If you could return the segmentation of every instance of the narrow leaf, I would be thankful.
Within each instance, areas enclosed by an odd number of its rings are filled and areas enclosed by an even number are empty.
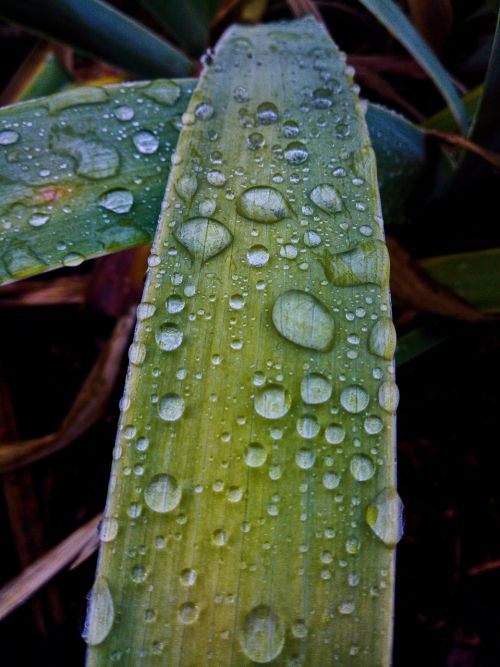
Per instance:
[[[126,665],[246,665],[271,662],[309,666],[355,664],[359,667],[390,664],[394,547],[400,535],[400,502],[394,488],[394,414],[398,396],[393,374],[394,331],[390,316],[387,251],[384,243],[374,159],[361,107],[343,57],[314,18],[293,22],[227,30],[217,48],[213,65],[206,68],[190,102],[173,162],[134,340],[106,512],[110,533],[103,545],[88,618],[89,666],[108,665],[112,658]]]
[[[32,0],[28,2],[16,0],[2,0],[0,7],[0,16],[45,37],[67,44],[82,52],[89,54],[129,71],[146,77],[173,76],[188,76],[194,69],[193,64],[186,56],[153,33],[147,29],[101,0]]]
[[[447,339],[456,331],[458,327],[457,323],[449,320],[439,320],[429,324],[423,325],[399,337],[395,357],[396,366],[398,368],[439,345]]]
[[[165,0],[140,0],[141,5],[156,18],[178,42],[194,54],[199,54],[207,47],[209,30],[209,20],[207,4],[204,0],[184,0],[180,3],[176,3]]]
[[[86,259],[150,242],[155,232],[162,196],[170,167],[171,154],[176,145],[180,120],[196,82],[189,80],[159,81],[78,89],[34,102],[10,106],[0,110],[0,212],[3,222],[0,232],[0,284],[68,265],[72,266]],[[401,116],[376,105],[368,105],[367,122],[377,155],[378,175],[386,218],[390,223],[403,220],[406,201],[416,187],[425,163],[425,147],[423,134]],[[34,161],[27,157],[35,153],[40,157]]]
[[[419,34],[405,15],[392,0],[359,0],[377,18],[412,55],[415,59],[427,73],[441,93],[446,101],[460,129],[465,133],[469,124],[469,119],[453,83],[449,75],[443,67],[430,47]]]

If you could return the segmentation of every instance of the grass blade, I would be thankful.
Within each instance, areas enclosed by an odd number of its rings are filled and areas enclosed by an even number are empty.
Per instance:
[[[150,242],[160,207],[162,194],[170,166],[170,157],[178,138],[178,123],[192,92],[192,83],[162,81],[149,84],[118,84],[100,88],[84,87],[61,93],[54,96],[5,108],[0,111],[0,214],[4,223],[0,229],[0,282],[6,282],[62,266],[75,265],[88,258]]]
[[[200,54],[206,47],[208,43],[209,27],[209,19],[206,3],[199,0],[185,0],[181,3],[174,3],[163,0],[139,0],[143,7],[162,25],[166,28],[171,35],[175,37],[176,41],[189,50],[192,54]]]
[[[170,158],[177,142],[179,122],[197,81],[188,80],[158,81],[71,90],[47,99],[11,106],[0,110],[0,214],[5,222],[0,232],[0,284],[152,241],[154,235],[164,189],[170,166]],[[368,105],[367,119],[378,162],[378,174],[385,214],[389,222],[399,222],[403,217],[406,200],[413,193],[424,165],[425,149],[422,133],[401,116],[377,106]],[[97,144],[105,147],[95,158],[104,160],[107,154],[117,153],[120,166],[116,173],[102,172],[97,180],[78,173],[77,156],[71,157],[75,138],[84,140],[95,148]],[[138,152],[132,139],[142,127],[158,139],[158,150],[148,153]],[[114,206],[114,210],[103,207],[102,197],[112,191],[129,192],[133,197],[132,208]],[[21,157],[35,152],[44,159],[33,161]],[[36,123],[30,124],[36,114]],[[65,163],[69,169],[60,169]]]
[[[145,77],[175,76],[180,77],[189,75],[193,70],[194,66],[186,56],[150,31],[125,15],[100,0],[30,0],[30,2],[20,2],[16,0],[3,0],[0,9],[0,16],[45,37],[68,44],[78,50]]]
[[[460,98],[450,77],[435,55],[432,50],[416,30],[405,15],[392,0],[359,0],[377,18],[412,55],[415,59],[427,73],[441,93],[446,101],[460,129],[465,133],[469,124],[469,119]]]
[[[439,345],[446,340],[458,330],[459,326],[456,322],[447,320],[439,320],[429,324],[423,325],[412,330],[398,338],[395,360],[397,368],[400,367]]]
[[[390,318],[387,253],[384,243],[374,159],[361,107],[345,62],[322,27],[313,18],[252,28],[234,27],[225,33],[190,102],[169,179],[134,340],[106,512],[104,537],[87,625],[88,666],[108,665],[112,658],[127,666],[159,664],[240,666],[276,660],[276,664],[382,666],[390,663],[394,548],[400,533],[400,503],[394,488],[394,412],[398,397],[393,375],[394,330]]]

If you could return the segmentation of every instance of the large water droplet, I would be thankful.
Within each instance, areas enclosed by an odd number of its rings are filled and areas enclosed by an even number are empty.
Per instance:
[[[368,406],[369,400],[369,396],[365,389],[357,385],[353,385],[343,389],[340,395],[340,400],[341,404],[346,411],[350,413],[355,414],[362,412]]]
[[[375,473],[375,467],[371,459],[364,455],[355,455],[351,458],[350,465],[350,471],[353,477],[357,481],[363,482],[372,478]]]
[[[386,317],[381,317],[374,325],[370,333],[368,344],[368,348],[371,353],[385,359],[390,360],[393,358],[396,346],[396,333],[395,328],[390,318]]]
[[[368,507],[366,511],[366,521],[373,532],[387,547],[394,548],[402,537],[403,533],[403,504],[396,490],[392,487],[388,487],[377,495],[373,502]]]
[[[331,255],[327,261],[322,261],[328,279],[332,284],[344,287],[372,283],[381,286],[387,285],[389,278],[389,258],[386,246],[382,241],[375,240],[363,242],[351,250]]]
[[[165,421],[172,422],[176,421],[182,417],[185,407],[184,400],[177,394],[172,393],[164,395],[159,401],[158,406],[158,412],[161,419]]]
[[[245,463],[250,467],[258,467],[262,466],[265,462],[267,458],[267,452],[264,446],[259,443],[254,442],[249,444],[245,450],[244,457]]]
[[[146,503],[151,510],[158,513],[165,513],[170,512],[176,508],[180,502],[182,494],[182,490],[176,479],[169,474],[163,473],[154,476],[144,491],[144,496]]]
[[[399,390],[396,384],[392,380],[388,380],[379,386],[378,396],[378,400],[381,407],[386,411],[390,413],[394,413],[398,407],[399,401]]]
[[[309,197],[316,206],[327,213],[334,213],[342,211],[343,206],[341,198],[334,187],[325,183],[317,186],[309,193]]]
[[[188,251],[194,257],[205,261],[221,252],[232,242],[232,234],[224,225],[216,220],[208,218],[194,218],[178,225],[175,230],[174,234],[177,239]]]
[[[282,336],[300,346],[321,351],[327,350],[332,346],[334,335],[334,321],[327,309],[317,298],[308,293],[297,290],[291,290],[282,294],[277,298],[273,307],[272,317],[275,327]]]
[[[130,347],[128,354],[129,360],[132,364],[137,365],[141,365],[144,361],[146,354],[146,348],[144,344],[140,342],[133,342]]]
[[[291,406],[291,398],[289,393],[283,386],[275,384],[270,384],[256,393],[254,401],[254,406],[257,413],[261,416],[267,419],[277,419],[282,417],[287,414]]]
[[[157,102],[166,106],[171,106],[175,104],[181,95],[181,89],[178,85],[171,81],[155,81],[148,86],[144,91],[145,96]]]
[[[266,223],[274,223],[279,221],[286,217],[288,208],[286,200],[280,192],[273,187],[257,186],[248,189],[241,194],[237,201],[237,210],[240,215],[257,222]]]
[[[67,153],[77,161],[76,173],[89,179],[94,180],[99,180],[113,176],[118,172],[120,165],[120,156],[117,150],[112,146],[97,142],[89,141],[77,138],[73,139],[61,139],[55,142],[55,148],[63,153]]]
[[[196,192],[198,188],[198,182],[196,176],[193,174],[185,174],[178,179],[175,185],[175,188],[179,196],[186,202],[190,202]]]
[[[143,154],[154,154],[158,150],[160,143],[159,139],[151,132],[145,130],[141,130],[133,135],[132,139],[134,144],[139,152]]]
[[[174,323],[164,322],[155,333],[156,342],[162,351],[171,351],[177,349],[182,344],[183,338],[183,333]]]
[[[83,636],[84,640],[90,645],[99,645],[106,639],[110,632],[114,621],[114,606],[112,597],[107,580],[102,576],[98,576],[96,579],[90,594],[89,604]]]
[[[289,143],[285,149],[284,156],[287,162],[294,165],[301,164],[305,162],[308,158],[308,152],[306,148],[305,144],[299,141],[295,141]]]
[[[0,146],[11,145],[15,143],[19,140],[19,133],[13,130],[5,130],[0,132]]]
[[[247,252],[247,259],[250,265],[254,267],[259,268],[267,264],[269,258],[269,254],[268,250],[265,246],[261,245],[253,245]]]
[[[243,652],[253,662],[261,664],[268,663],[275,659],[282,651],[285,641],[285,626],[283,620],[268,605],[259,605],[250,611],[245,618],[243,624],[240,634],[240,641]]]
[[[320,374],[316,373],[310,373],[304,377],[301,383],[301,396],[303,401],[308,404],[320,404],[329,400],[332,394],[332,384],[327,378]]]
[[[99,205],[106,209],[119,214],[128,213],[133,205],[134,199],[133,193],[125,189],[117,189],[104,193],[99,199]]]
[[[50,113],[54,113],[59,112],[65,109],[86,104],[94,104],[108,101],[108,95],[105,89],[97,86],[81,86],[81,87],[62,92],[56,95],[48,96],[45,100]]]
[[[99,537],[102,542],[110,542],[114,540],[117,535],[119,527],[118,521],[112,517],[105,517],[101,522],[99,528]]]
[[[279,113],[277,107],[271,102],[265,102],[260,104],[257,108],[256,116],[260,124],[267,125],[272,124],[276,122],[279,117]]]

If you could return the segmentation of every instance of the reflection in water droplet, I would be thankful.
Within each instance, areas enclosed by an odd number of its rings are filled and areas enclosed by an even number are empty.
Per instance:
[[[371,459],[364,455],[356,455],[351,458],[350,465],[350,471],[353,477],[357,481],[363,482],[372,478],[375,473],[375,467]]]
[[[145,489],[144,496],[146,503],[151,510],[158,513],[165,513],[170,512],[178,506],[181,500],[182,490],[176,479],[169,474],[163,473],[155,475]]]
[[[15,143],[19,140],[19,133],[15,131],[11,130],[0,131],[0,145],[4,146],[11,145]]]
[[[257,108],[257,114],[256,112],[257,119],[261,124],[266,125],[273,124],[278,120],[279,116],[278,109],[273,103],[269,102],[265,102],[260,104]]]
[[[267,458],[267,452],[264,446],[259,443],[254,442],[249,444],[245,450],[244,457],[245,463],[250,467],[258,467],[262,466],[265,462]]]
[[[139,152],[143,154],[151,154],[155,153],[158,149],[160,144],[159,139],[152,133],[148,131],[142,130],[133,135],[132,139],[134,144]]]
[[[277,222],[287,216],[287,204],[285,199],[279,191],[271,187],[265,187],[257,186],[248,189],[241,194],[237,201],[237,210],[239,214],[253,221],[264,223],[272,223]]]
[[[256,663],[262,664],[272,662],[281,652],[285,642],[285,626],[282,618],[267,605],[259,605],[250,611],[245,618],[240,633],[240,641],[242,649],[247,658]]]
[[[403,504],[396,490],[392,487],[388,487],[377,495],[373,502],[368,507],[366,511],[366,522],[373,532],[387,547],[392,548],[396,546],[403,534]]]
[[[289,393],[283,386],[275,384],[270,384],[256,393],[254,401],[254,406],[257,413],[261,416],[267,419],[277,419],[282,417],[287,414],[291,406],[291,398]]]
[[[305,144],[299,141],[295,141],[288,144],[284,152],[284,156],[287,162],[294,165],[301,164],[305,162],[308,158],[308,153]]]
[[[333,342],[334,332],[334,322],[332,317],[325,306],[311,294],[297,290],[291,290],[282,294],[277,298],[273,307],[272,315],[273,323],[280,334],[287,339],[303,347],[324,351],[330,348]]]
[[[160,418],[165,421],[171,422],[176,421],[182,417],[185,407],[184,400],[177,394],[171,393],[163,396],[158,403],[158,410]]]
[[[188,251],[194,257],[205,261],[216,255],[226,248],[232,241],[232,234],[224,225],[216,220],[208,218],[194,218],[178,225],[174,232],[176,238]]]
[[[182,344],[183,338],[183,333],[174,323],[164,322],[155,333],[155,338],[157,343],[161,350],[166,351],[171,351],[177,349]]]
[[[309,193],[309,197],[316,206],[327,213],[334,213],[342,211],[343,206],[341,198],[334,187],[325,183],[317,186]]]
[[[382,241],[375,240],[362,242],[357,246],[347,251],[330,255],[329,260],[322,262],[328,279],[332,284],[344,287],[372,283],[383,287],[387,285],[389,278],[389,259],[386,246]]]
[[[370,333],[368,344],[368,348],[371,353],[385,359],[390,360],[393,358],[396,347],[396,333],[395,328],[390,318],[386,317],[381,317],[374,325]]]
[[[117,189],[104,193],[99,199],[99,206],[116,213],[121,214],[129,212],[134,202],[134,198],[133,193],[125,189]]]
[[[327,378],[320,374],[316,373],[310,373],[304,377],[301,383],[301,396],[303,401],[308,404],[320,404],[329,400],[332,394],[332,384]]]
[[[348,412],[354,414],[360,413],[368,406],[369,400],[369,395],[361,386],[353,385],[342,390],[340,397],[340,401],[343,408]]]
[[[254,267],[259,268],[267,264],[269,258],[269,254],[268,250],[265,246],[261,245],[253,245],[247,252],[247,259],[250,265]]]
[[[184,602],[180,607],[178,611],[178,617],[180,622],[185,625],[194,623],[198,620],[200,611],[199,606],[192,602]]]
[[[98,576],[90,593],[89,603],[85,627],[83,633],[83,637],[87,644],[94,646],[100,644],[106,639],[110,632],[114,621],[114,606],[112,597],[107,580],[102,576]]]
[[[398,407],[399,401],[399,390],[396,384],[392,380],[388,380],[379,387],[378,396],[378,400],[381,407],[386,411],[390,413],[394,413]]]

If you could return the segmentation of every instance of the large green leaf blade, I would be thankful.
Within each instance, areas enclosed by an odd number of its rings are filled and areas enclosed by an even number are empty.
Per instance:
[[[142,84],[117,84],[100,88],[83,87],[31,102],[5,107],[0,113],[0,282],[6,282],[63,266],[74,265],[88,258],[150,242],[160,208],[162,194],[170,166],[170,158],[177,141],[180,119],[192,91],[192,81],[164,81]]]
[[[141,25],[101,0],[30,0],[24,3],[17,0],[2,0],[0,7],[0,16],[16,23],[45,37],[68,44],[80,51],[97,57],[126,70],[147,77],[173,76],[180,77],[190,75],[193,70],[193,64],[184,54]]]
[[[206,48],[208,42],[210,18],[207,3],[202,0],[185,0],[181,3],[173,3],[166,0],[140,0],[141,4],[162,24],[175,39],[192,53],[199,54]]]
[[[246,665],[255,664],[383,666],[390,663],[394,547],[399,535],[400,504],[394,488],[394,412],[397,400],[392,357],[395,344],[388,289],[388,272],[373,155],[360,106],[344,61],[321,26],[311,19],[298,22],[228,30],[219,45],[213,65],[206,68],[188,107],[167,188],[133,346],[103,532],[103,542],[86,631],[89,667],[116,661],[123,665]]]

